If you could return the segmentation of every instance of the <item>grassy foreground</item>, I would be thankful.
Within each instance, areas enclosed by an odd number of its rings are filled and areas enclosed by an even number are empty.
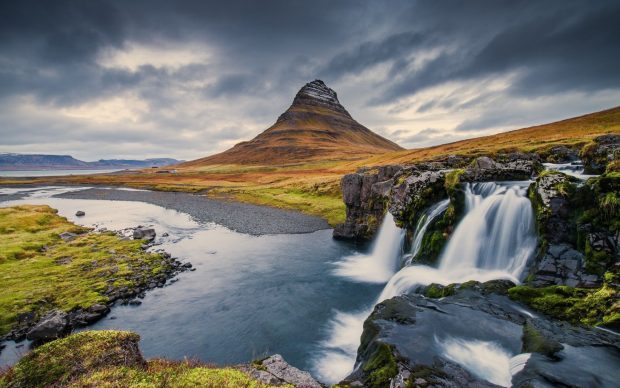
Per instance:
[[[10,332],[17,325],[19,317],[28,317],[33,322],[51,310],[58,309],[67,312],[80,308],[84,309],[96,304],[105,304],[110,300],[106,293],[113,289],[132,288],[165,270],[166,264],[161,255],[148,253],[141,249],[142,241],[122,240],[113,233],[95,233],[86,228],[80,227],[57,215],[55,210],[47,206],[27,205],[0,209],[0,337]],[[66,241],[58,237],[63,231],[78,234],[73,240]]]
[[[11,387],[46,387],[50,386],[63,387],[190,387],[234,388],[239,387],[260,388],[269,386],[253,379],[243,371],[231,367],[217,368],[201,363],[188,361],[174,362],[163,360],[143,360],[138,346],[139,336],[135,333],[120,331],[85,331],[40,346],[24,357],[12,368],[0,374],[0,388]]]

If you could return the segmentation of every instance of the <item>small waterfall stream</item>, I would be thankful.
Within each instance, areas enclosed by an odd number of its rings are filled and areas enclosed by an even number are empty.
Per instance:
[[[403,230],[397,227],[395,223],[392,215],[388,212],[385,216],[379,229],[376,240],[373,245],[370,255],[364,254],[357,254],[344,258],[343,261],[336,263],[336,268],[334,274],[361,282],[376,283],[384,283],[390,279],[398,269],[399,259],[402,253],[402,242],[405,234]]]
[[[449,200],[441,201],[430,207],[419,220],[414,235],[410,258],[402,269],[390,277],[385,278],[398,260],[394,253],[401,250],[402,232],[396,236],[392,218],[388,211],[371,255],[349,257],[339,264],[335,273],[358,281],[387,282],[376,303],[407,292],[417,287],[435,283],[443,284],[460,283],[471,280],[485,281],[503,278],[518,282],[527,263],[537,245],[532,207],[526,194],[527,182],[515,182],[510,184],[486,183],[465,184],[465,216],[457,226],[439,259],[439,268],[422,265],[411,265],[411,259],[419,252],[424,234],[431,223],[447,209]],[[315,371],[326,382],[336,382],[354,369],[354,364],[364,321],[372,311],[372,307],[367,310],[351,313],[338,311],[329,326],[329,337],[322,345],[323,349],[316,360]],[[454,339],[446,344],[446,355],[458,360],[462,354],[471,355],[493,349],[494,359],[501,354],[502,364],[497,366],[481,362],[471,366],[463,365],[473,373],[500,384],[506,384],[510,378],[511,356],[492,344],[460,339]],[[385,245],[389,239],[395,246],[389,248]],[[376,265],[366,260],[376,259]],[[391,236],[387,237],[388,230]]]

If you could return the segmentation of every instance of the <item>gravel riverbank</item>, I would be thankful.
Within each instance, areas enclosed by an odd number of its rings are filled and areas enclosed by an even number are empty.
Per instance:
[[[55,196],[60,198],[129,201],[135,201],[148,203],[189,214],[199,222],[214,222],[241,233],[256,235],[271,234],[286,234],[309,233],[319,230],[331,228],[323,218],[303,214],[299,212],[229,201],[212,199],[202,195],[176,192],[134,191],[100,188],[90,188],[84,190],[65,193]],[[20,195],[0,196],[0,202],[10,200],[20,199]]]

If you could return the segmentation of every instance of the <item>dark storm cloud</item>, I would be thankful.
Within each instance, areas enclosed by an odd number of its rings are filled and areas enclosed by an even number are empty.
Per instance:
[[[620,84],[620,3],[616,1],[467,1],[395,0],[382,2],[346,0],[297,1],[293,0],[250,1],[154,0],[57,0],[49,1],[19,0],[0,2],[0,112],[4,145],[35,144],[48,136],[98,139],[110,144],[109,124],[80,123],[52,114],[63,109],[84,106],[119,96],[131,96],[147,105],[131,122],[116,123],[120,141],[144,142],[159,150],[161,142],[171,142],[171,130],[185,133],[186,143],[207,142],[203,152],[212,152],[223,147],[221,142],[254,135],[259,127],[269,125],[287,107],[298,87],[313,79],[322,78],[330,85],[337,86],[340,97],[361,120],[383,128],[393,122],[393,117],[412,111],[418,115],[449,114],[472,110],[476,113],[449,128],[438,128],[435,123],[422,123],[395,136],[405,142],[430,141],[441,136],[423,129],[468,131],[495,128],[509,123],[520,124],[520,118],[496,107],[509,106],[511,101],[577,93],[614,92],[587,107],[603,108],[618,95]],[[141,63],[105,62],[108,55],[131,52],[136,46],[153,49]],[[461,86],[452,91],[420,97],[428,89],[461,83],[480,84],[476,96]],[[175,50],[190,52],[189,59],[169,64],[178,54]],[[487,85],[493,80],[508,82],[506,88],[494,89]],[[25,97],[35,107],[15,113]],[[47,113],[44,120],[29,120],[33,110]],[[553,106],[553,113],[571,116],[572,112]],[[387,106],[386,114],[372,110]],[[45,120],[53,121],[53,126],[44,127]],[[169,52],[167,61],[158,61]],[[77,128],[89,128],[78,134]]]

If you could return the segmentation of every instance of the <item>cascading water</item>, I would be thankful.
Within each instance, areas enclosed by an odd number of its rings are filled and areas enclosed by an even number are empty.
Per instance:
[[[404,234],[404,230],[397,227],[391,214],[387,212],[382,223],[375,241],[370,255],[364,254],[357,254],[344,258],[343,261],[336,263],[336,268],[334,274],[361,282],[374,283],[384,283],[388,281],[398,269],[399,259],[402,253],[401,250]]]
[[[424,266],[411,266],[405,267],[392,277],[384,289],[379,299],[384,300],[409,291],[417,286],[435,283],[444,284],[459,283],[471,280],[485,281],[503,278],[518,282],[528,260],[534,252],[537,242],[535,231],[533,211],[526,195],[525,185],[516,184],[509,186],[488,182],[465,185],[465,192],[466,215],[456,228],[441,257],[439,268]]]
[[[531,205],[526,195],[527,182],[507,185],[488,182],[465,185],[465,216],[456,229],[440,259],[439,268],[420,265],[407,265],[390,278],[376,303],[404,293],[418,286],[436,283],[447,285],[472,280],[484,281],[505,278],[518,282],[528,260],[535,250],[537,242]],[[371,309],[353,313],[337,312],[329,327],[330,336],[323,344],[315,366],[316,373],[325,381],[333,383],[353,370],[357,349],[365,318],[371,313]],[[402,240],[402,232],[396,236],[392,218],[388,212],[373,252],[370,256],[356,256],[348,258],[338,265],[336,274],[360,281],[386,281],[387,268],[393,269],[397,259],[394,253],[400,251]],[[431,223],[446,210],[449,200],[443,200],[428,209],[417,224],[411,250],[411,258],[419,252],[424,234]],[[507,374],[496,377],[496,369],[486,377],[504,382]],[[375,271],[380,268],[380,276],[373,275],[368,271]],[[388,239],[392,245],[391,249],[387,247]],[[365,260],[377,260],[377,264]],[[502,364],[502,371],[507,368]],[[485,370],[479,374],[486,375]]]
[[[425,233],[431,223],[448,208],[450,201],[447,199],[437,203],[429,208],[419,219],[416,227],[411,249],[410,254],[410,259],[405,263],[405,267],[411,264],[411,260],[419,253]]]

